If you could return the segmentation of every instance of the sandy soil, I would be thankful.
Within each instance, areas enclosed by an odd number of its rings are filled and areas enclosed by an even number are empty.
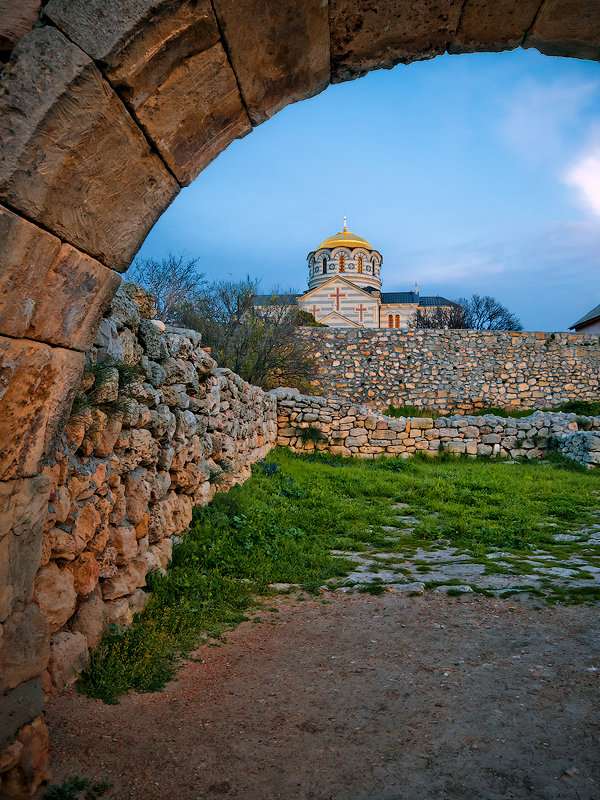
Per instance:
[[[516,603],[470,595],[460,599],[432,594],[417,598],[387,594],[336,596],[331,603],[282,599],[276,603],[279,613],[259,612],[263,624],[243,623],[221,646],[201,648],[202,663],[185,662],[178,679],[160,693],[126,697],[117,707],[69,693],[51,701],[47,714],[52,739],[55,782],[76,774],[113,783],[112,800],[192,800],[222,796],[250,800],[439,800],[515,798],[600,800],[599,728],[600,619],[597,607],[535,608],[531,602]]]

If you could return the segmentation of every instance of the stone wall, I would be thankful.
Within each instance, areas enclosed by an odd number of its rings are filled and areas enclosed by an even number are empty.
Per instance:
[[[589,467],[593,467],[600,464],[600,433],[596,430],[583,430],[572,433],[563,435],[558,437],[558,446],[563,455]]]
[[[172,550],[172,537],[188,529],[194,506],[207,504],[217,490],[226,489],[250,476],[250,465],[267,454],[276,439],[276,398],[249,384],[227,369],[221,369],[201,346],[199,333],[165,326],[156,319],[148,296],[133,284],[123,282],[90,350],[75,409],[43,475],[44,493],[21,499],[32,514],[35,506],[46,505],[42,539],[29,545],[31,552],[7,554],[8,568],[15,572],[34,569],[33,603],[24,595],[0,627],[1,711],[5,714],[0,732],[0,796],[24,796],[47,772],[47,736],[41,716],[44,695],[72,682],[109,622],[127,625],[135,611],[142,609],[147,596],[143,589],[149,569],[165,568]],[[8,602],[4,589],[0,589],[0,605]],[[33,760],[39,765],[33,772],[26,767]]]
[[[493,415],[473,416],[459,415],[436,418],[391,418],[369,406],[352,403],[336,397],[305,396],[292,389],[277,389],[272,393],[277,397],[278,431],[277,443],[298,452],[327,451],[337,455],[371,458],[395,456],[405,458],[421,450],[434,457],[445,450],[457,454],[536,458],[543,457],[551,446],[556,446],[566,455],[590,466],[597,463],[600,447],[600,417],[579,417],[559,412],[536,412],[522,419],[500,417]],[[586,431],[578,431],[578,421],[585,424]]]
[[[431,408],[438,411],[464,413],[481,407],[522,408],[549,408],[569,400],[597,400],[600,395],[600,339],[598,335],[528,332],[420,330],[371,330],[347,331],[304,328],[303,334],[322,367],[314,389],[326,395],[336,395],[346,400],[371,404],[383,409],[389,405]]]

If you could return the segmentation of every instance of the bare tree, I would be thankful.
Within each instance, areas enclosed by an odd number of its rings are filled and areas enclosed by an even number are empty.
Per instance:
[[[523,327],[519,319],[495,298],[491,296],[481,296],[474,293],[471,298],[461,298],[456,302],[464,308],[465,323],[464,327],[477,330],[492,330],[521,331]]]
[[[521,331],[522,326],[518,318],[499,302],[496,298],[474,294],[471,298],[459,298],[451,307],[443,306],[419,308],[411,320],[413,326],[417,328],[444,329],[504,330]]]
[[[441,329],[459,329],[468,327],[465,323],[465,310],[462,305],[455,304],[452,306],[440,306],[419,308],[413,317],[411,321],[412,326],[418,328]]]
[[[165,322],[173,322],[181,309],[187,304],[194,301],[206,285],[205,277],[197,271],[196,266],[200,259],[188,257],[185,253],[174,254],[170,252],[165,259],[157,260],[149,258],[135,260],[127,272],[127,277],[145,288],[151,295],[157,310],[158,317]]]
[[[178,323],[202,332],[203,343],[210,346],[213,355],[220,365],[228,367],[248,381],[268,389],[284,385],[292,385],[307,391],[317,372],[317,363],[297,334],[299,327],[306,323],[297,306],[295,292],[277,293],[261,298],[261,305],[256,305],[258,283],[249,278],[239,282],[219,281],[180,310],[177,316]]]

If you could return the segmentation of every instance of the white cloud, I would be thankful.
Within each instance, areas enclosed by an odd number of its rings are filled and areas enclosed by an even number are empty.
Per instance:
[[[564,182],[578,190],[580,198],[584,205],[596,215],[600,216],[600,140],[581,154],[578,158],[567,170],[563,178]]]
[[[565,150],[569,148],[573,125],[576,125],[582,112],[594,99],[600,86],[596,81],[581,82],[576,84],[564,81],[556,81],[550,84],[546,84],[530,79],[521,82],[505,101],[504,119],[501,126],[501,131],[509,144],[523,156],[537,160],[543,160],[549,158],[561,158]]]

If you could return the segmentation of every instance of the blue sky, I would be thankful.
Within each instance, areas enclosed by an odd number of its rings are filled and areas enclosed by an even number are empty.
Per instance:
[[[383,255],[383,291],[408,290],[418,281],[421,294],[441,294],[452,299],[475,292],[494,295],[518,315],[528,330],[563,330],[600,301],[600,63],[545,57],[533,50],[447,57],[372,73],[359,80],[331,87],[319,96],[290,106],[229,148],[178,196],[147,237],[139,255],[157,257],[181,251],[200,257],[199,268],[209,279],[259,277],[263,291],[276,287],[304,291],[307,279],[306,254],[325,238],[341,229],[344,214],[350,230],[368,239]]]

